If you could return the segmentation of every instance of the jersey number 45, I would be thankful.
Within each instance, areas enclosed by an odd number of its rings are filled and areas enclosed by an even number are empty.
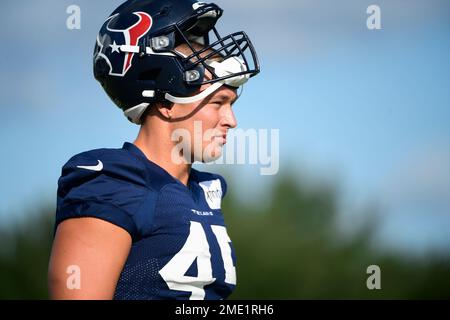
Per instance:
[[[211,255],[206,235],[201,223],[197,222],[191,221],[190,226],[190,233],[184,245],[181,249],[159,272],[160,274],[171,290],[177,290],[191,292],[190,300],[199,300],[204,299],[205,295],[204,286],[213,283],[216,279],[212,277]],[[212,225],[211,227],[219,245],[225,270],[225,283],[236,285],[236,273],[231,254],[231,248],[229,244],[231,241],[224,226]],[[197,264],[198,274],[196,277],[184,275],[195,260],[197,258]]]

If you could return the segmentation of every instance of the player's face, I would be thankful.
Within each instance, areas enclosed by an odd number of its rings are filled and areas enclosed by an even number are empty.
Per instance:
[[[235,128],[237,124],[232,105],[237,98],[236,90],[226,86],[222,86],[217,90],[202,101],[190,104],[174,104],[173,111],[175,118],[181,120],[173,122],[175,129],[185,129],[189,134],[183,136],[183,151],[188,150],[190,154],[183,154],[189,157],[189,161],[198,161],[207,162],[215,160],[221,156],[223,146],[226,142],[227,132],[230,128]],[[201,92],[211,84],[205,84],[200,90]]]

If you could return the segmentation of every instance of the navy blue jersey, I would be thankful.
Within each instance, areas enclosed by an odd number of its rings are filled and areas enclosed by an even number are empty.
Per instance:
[[[226,183],[222,176],[191,169],[188,185],[183,184],[150,160],[132,143],[125,143],[121,149],[99,149],[86,152],[74,156],[63,166],[62,174],[58,182],[57,207],[55,229],[60,222],[68,218],[85,217],[94,217],[108,221],[126,230],[132,236],[132,246],[116,287],[115,299],[223,299],[229,296],[236,284],[235,261],[234,249],[226,230],[221,209],[221,201],[226,192]]]

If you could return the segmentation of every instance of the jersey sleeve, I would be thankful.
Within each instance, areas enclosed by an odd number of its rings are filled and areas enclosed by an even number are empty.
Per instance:
[[[58,182],[57,203],[55,226],[55,231],[60,222],[70,218],[87,217],[98,218],[107,221],[124,229],[130,234],[133,239],[138,238],[139,228],[139,224],[142,219],[139,216],[141,207],[148,197],[148,189],[141,185],[135,184],[107,170],[98,172],[78,168],[75,164],[86,163],[95,163],[97,160],[90,160],[85,157],[72,158],[63,168],[62,174]]]

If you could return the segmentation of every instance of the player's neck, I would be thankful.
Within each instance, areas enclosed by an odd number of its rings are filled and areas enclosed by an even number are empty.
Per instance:
[[[187,185],[189,177],[190,171],[192,165],[184,160],[181,155],[172,152],[172,151],[176,144],[171,139],[170,133],[163,132],[166,130],[151,130],[147,127],[142,127],[134,143],[144,154],[148,159],[162,168],[175,178],[185,185]]]

